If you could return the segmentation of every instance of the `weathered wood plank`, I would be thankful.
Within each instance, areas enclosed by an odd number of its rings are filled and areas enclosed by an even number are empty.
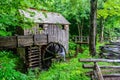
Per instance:
[[[104,80],[120,80],[120,77],[105,77]]]
[[[11,36],[9,37],[0,37],[0,48],[16,48],[17,46],[17,41],[16,36]]]
[[[33,61],[28,64],[32,64],[30,65],[35,64],[39,63],[39,60],[35,60],[37,61]]]
[[[39,58],[33,58],[28,60],[29,61],[33,61],[37,60],[38,62]]]
[[[120,59],[115,60],[107,59],[79,59],[80,62],[120,62]]]
[[[35,55],[29,55],[28,59],[29,58],[30,59],[35,57],[39,57],[39,55],[37,54]]]
[[[101,70],[97,63],[93,63],[95,64],[95,71],[98,77],[98,80],[104,80],[103,77]]]
[[[18,47],[30,46],[33,45],[33,36],[17,36],[18,42]]]
[[[40,65],[38,63],[34,63],[34,64],[29,63],[29,67],[34,67],[34,66],[38,67]]]
[[[76,36],[74,37],[75,43],[82,44],[89,44],[89,37],[87,36]]]
[[[94,74],[92,75],[91,76],[92,80],[97,80],[98,78],[98,76],[95,70],[94,69],[92,73]]]
[[[120,74],[104,74],[103,77],[120,77]]]
[[[46,34],[41,34],[39,35],[35,35],[34,38],[34,45],[46,45],[48,41],[47,42],[48,38]]]
[[[103,69],[110,68],[116,69],[120,69],[120,66],[98,66]],[[84,63],[83,68],[93,69],[95,67],[92,65],[85,65]]]
[[[53,35],[54,36],[48,35],[48,43],[51,42],[55,42],[55,36]]]

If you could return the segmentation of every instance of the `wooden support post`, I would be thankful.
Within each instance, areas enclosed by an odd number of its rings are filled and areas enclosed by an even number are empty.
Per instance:
[[[98,77],[95,70],[93,70],[92,80],[98,80]]]
[[[73,37],[75,38],[75,44],[77,41],[77,37]]]
[[[96,62],[94,63],[95,67],[95,73],[97,74],[98,80],[104,80],[103,77],[102,72],[101,74],[101,70],[97,63]]]
[[[42,67],[41,56],[41,46],[37,46],[39,47],[39,68],[41,71]]]
[[[89,36],[87,36],[87,41],[89,45]]]
[[[83,41],[83,37],[81,35],[80,37],[80,41],[82,44]]]

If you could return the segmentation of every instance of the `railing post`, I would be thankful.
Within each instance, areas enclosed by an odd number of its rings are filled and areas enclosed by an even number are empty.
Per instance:
[[[104,80],[103,77],[100,67],[98,66],[97,62],[94,62],[95,70],[95,72],[97,75],[98,80]]]

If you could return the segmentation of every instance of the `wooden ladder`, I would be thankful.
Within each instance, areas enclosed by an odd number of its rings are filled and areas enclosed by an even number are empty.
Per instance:
[[[27,59],[28,63],[28,67],[29,69],[33,69],[33,70],[37,68],[41,70],[42,65],[41,62],[41,47],[34,46],[36,47],[28,47],[27,50],[28,53],[27,56],[28,61]]]

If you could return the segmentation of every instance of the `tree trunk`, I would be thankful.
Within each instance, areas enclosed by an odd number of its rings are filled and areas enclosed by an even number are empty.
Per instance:
[[[78,30],[78,34],[80,37],[80,24],[79,23],[77,24]]]
[[[104,40],[104,27],[103,22],[103,18],[101,18],[100,21],[100,26],[101,30],[100,37],[100,42],[102,43]]]
[[[90,29],[89,42],[89,46],[90,54],[93,56],[97,55],[96,54],[96,25],[97,27],[96,23],[96,19],[97,7],[97,0],[91,0],[90,2],[91,6],[90,19]]]
[[[84,19],[84,17],[81,22],[81,37],[83,36],[82,32],[83,34],[82,30],[83,31]]]

